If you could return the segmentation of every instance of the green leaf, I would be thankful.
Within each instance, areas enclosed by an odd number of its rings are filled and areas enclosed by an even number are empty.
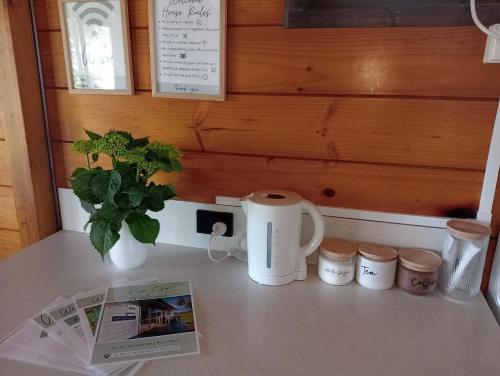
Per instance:
[[[143,243],[150,244],[154,244],[159,233],[160,225],[158,220],[150,218],[148,215],[142,213],[136,212],[131,212],[126,218],[126,222],[128,225],[133,236],[139,241]]]
[[[164,198],[162,189],[158,186],[152,184],[148,187],[147,192],[147,198],[143,201],[145,201],[147,205],[149,210],[157,212],[165,208],[164,202]]]
[[[169,184],[167,185],[159,185],[158,187],[162,190],[163,198],[165,201],[173,198],[176,197],[176,193],[174,189],[173,185]]]
[[[99,158],[99,154],[98,153],[94,153],[93,155],[92,153],[92,158],[93,162],[97,162]]]
[[[128,194],[120,192],[119,192],[115,195],[114,200],[115,205],[119,207],[124,209],[128,209],[131,207],[129,198]]]
[[[121,178],[120,174],[116,171],[112,170],[114,171],[111,171],[110,176],[107,195],[108,200],[112,202],[116,193],[119,191],[121,184]]]
[[[113,202],[115,194],[119,191],[121,183],[121,177],[118,172],[113,170],[114,171],[103,171],[95,176],[92,182],[92,193],[96,196],[102,201],[108,201]]]
[[[84,129],[84,130],[88,137],[92,140],[97,140],[102,138],[103,137],[98,134],[88,130]]]
[[[133,143],[131,146],[134,148],[139,148],[144,147],[149,144],[149,137],[143,137],[145,138],[134,139]]]
[[[94,204],[92,204],[81,199],[80,198],[80,203],[82,208],[88,213],[90,214],[94,213],[96,209],[95,208]]]
[[[92,224],[90,234],[90,239],[92,244],[97,251],[101,254],[103,259],[105,255],[109,251],[120,238],[119,231],[121,228],[121,222],[119,223],[107,221],[103,219],[96,219]]]
[[[78,168],[74,170],[71,176],[73,178],[78,176],[78,175],[87,171],[90,171],[86,168]]]
[[[98,195],[94,194],[93,187],[93,181],[96,175],[100,173],[98,170],[87,170],[81,171],[71,181],[71,185],[74,191],[75,195],[84,201],[88,202],[92,204],[98,204],[104,201]]]
[[[177,172],[181,172],[183,171],[183,167],[180,161],[178,160],[171,160],[171,164],[172,164],[173,171]]]
[[[145,193],[140,189],[134,186],[133,186],[128,189],[129,202],[131,207],[136,207],[140,205],[142,201],[145,196]]]
[[[94,217],[97,219],[101,219],[110,221],[115,222],[122,222],[127,214],[129,209],[119,207],[110,202],[105,201],[100,208],[95,210]]]

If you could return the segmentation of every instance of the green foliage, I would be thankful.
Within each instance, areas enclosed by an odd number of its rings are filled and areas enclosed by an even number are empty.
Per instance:
[[[176,196],[173,185],[159,185],[150,181],[151,177],[161,171],[169,173],[182,171],[181,152],[170,144],[150,143],[148,138],[134,139],[129,132],[112,130],[102,136],[87,130],[88,140],[75,141],[73,145],[74,151],[87,155],[88,168],[76,168],[71,177],[71,184],[75,194],[79,197],[82,207],[90,214],[88,222],[85,226],[91,225],[90,238],[94,247],[103,257],[120,238],[119,232],[124,220],[128,225],[133,236],[142,243],[154,244],[159,233],[160,226],[158,221],[149,217],[145,212],[162,210],[165,206],[164,202]],[[91,167],[97,161],[102,153],[111,157],[113,169],[105,170],[100,167]]]

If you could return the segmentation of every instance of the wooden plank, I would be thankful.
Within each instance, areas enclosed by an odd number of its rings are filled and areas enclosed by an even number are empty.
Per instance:
[[[12,170],[10,156],[10,152],[6,141],[0,141],[0,185],[6,186],[10,186],[12,183],[11,176]]]
[[[481,286],[481,291],[486,295],[491,275],[491,273],[498,239],[496,238],[491,238],[488,247],[487,254],[485,262],[485,267],[483,273],[482,281]]]
[[[151,136],[151,140],[155,140],[172,143],[181,148],[192,150],[201,150],[195,131],[196,113],[206,106],[206,102],[186,100],[168,100],[156,98],[152,98],[150,93],[140,93],[134,96],[71,95],[65,90],[46,90],[47,107],[51,134],[51,139],[61,141],[72,141],[86,137],[83,129],[89,129],[102,134],[111,129],[118,129],[130,131],[137,137]]]
[[[6,229],[17,230],[19,229],[19,226],[17,217],[14,193],[13,189],[10,187],[6,187],[0,186],[0,206],[3,210],[0,210],[0,228]]]
[[[283,4],[284,0],[228,0],[228,25],[281,25],[283,17]],[[37,26],[38,30],[60,30],[60,23],[58,11],[57,0],[36,0],[35,7]],[[148,27],[148,9],[147,0],[134,0],[128,2],[129,10],[130,24],[132,28],[144,28]]]
[[[197,128],[206,151],[316,159],[386,163],[476,169],[484,169],[496,106],[495,102],[391,99],[375,98],[330,98],[324,97],[231,95],[224,103],[193,101],[165,100],[151,97],[148,92],[131,97],[72,96],[65,90],[46,90],[51,138],[58,141],[72,141],[84,137],[84,128],[103,133],[113,127],[128,130],[139,136],[150,136],[156,140],[172,143],[185,150],[201,150],[195,134]]]
[[[6,140],[5,139],[6,135],[5,132],[5,125],[4,114],[2,108],[0,108],[0,139]]]
[[[313,93],[330,94],[375,94],[382,95],[500,97],[500,67],[482,63],[484,50],[485,36],[474,27],[426,28],[398,28],[396,32],[390,28],[358,29],[288,29],[262,28],[239,28],[231,31],[229,41],[229,92]]]
[[[236,196],[240,197],[253,191],[264,188],[280,188],[295,191],[317,204],[360,209],[387,211],[414,214],[446,216],[451,210],[464,207],[477,210],[483,175],[481,172],[409,167],[363,163],[325,162],[290,159],[257,157],[197,152],[185,152],[183,162],[186,170],[178,176],[161,176],[156,180],[161,182],[170,181],[175,184],[182,199],[205,202],[214,202],[216,195]],[[53,145],[57,183],[59,187],[68,187],[68,178],[76,167],[86,165],[85,157],[72,152],[70,144],[55,142]]]
[[[35,50],[29,46],[34,46],[33,28],[29,3],[24,1],[8,2],[0,2],[0,56],[2,56],[2,68],[0,72],[0,106],[3,110],[4,114],[6,138],[9,146],[12,168],[12,184],[14,193],[5,204],[12,208],[13,212],[9,213],[10,227],[0,225],[0,227],[15,229],[19,228],[23,246],[29,245],[57,231],[57,223],[48,152],[45,131]],[[2,209],[7,207],[1,204]]]
[[[0,229],[0,260],[4,259],[14,254],[22,248],[21,243],[20,235],[19,231]]]
[[[252,96],[232,95],[225,104],[210,104],[199,117],[197,126],[205,151],[333,160],[480,169],[485,167],[489,142],[496,110],[496,102],[425,100],[414,100],[391,98],[346,98],[275,96]]]
[[[499,237],[500,227],[500,174],[497,183],[495,195],[492,211],[492,216],[493,214],[491,227],[492,229],[492,237],[496,237],[495,238]]]
[[[326,94],[433,96],[498,98],[500,94],[500,66],[496,64],[482,64],[482,58],[484,50],[485,36],[475,27],[427,28],[398,28],[397,34],[391,28],[369,29],[283,29],[279,27],[239,27],[228,30],[228,92]],[[40,39],[44,75],[47,87],[67,87],[66,81],[61,36],[59,32],[41,32]],[[148,30],[140,29],[132,33],[132,42],[135,85],[137,89],[151,89],[148,42]]]

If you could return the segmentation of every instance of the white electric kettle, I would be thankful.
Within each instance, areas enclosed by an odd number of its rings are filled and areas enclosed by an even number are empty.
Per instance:
[[[247,217],[248,274],[253,280],[263,285],[284,285],[296,280],[304,280],[307,276],[306,256],[312,253],[320,244],[324,235],[324,222],[319,210],[310,202],[302,198],[299,194],[282,190],[262,190],[253,193],[242,199],[241,203]],[[314,224],[314,233],[312,239],[306,244],[301,247],[300,242],[303,210],[312,216]]]

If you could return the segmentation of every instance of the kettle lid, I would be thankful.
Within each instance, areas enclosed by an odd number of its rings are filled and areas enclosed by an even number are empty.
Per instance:
[[[288,206],[297,204],[303,201],[302,196],[296,193],[284,190],[273,190],[270,189],[266,190],[260,190],[252,193],[246,198],[252,202],[258,204],[270,206]]]

